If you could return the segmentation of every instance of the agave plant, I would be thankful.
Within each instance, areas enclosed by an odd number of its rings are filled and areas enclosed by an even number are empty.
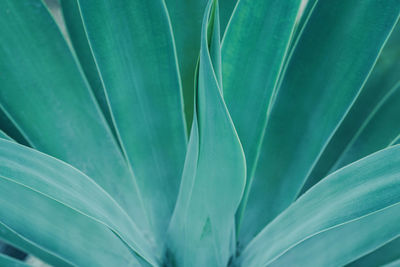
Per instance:
[[[53,266],[340,266],[400,265],[400,146],[396,145],[400,140],[400,26],[395,28],[400,12],[400,0],[238,0],[96,0],[61,0],[65,34],[42,0],[1,0],[0,8],[0,240]],[[27,266],[23,262],[3,252],[0,256],[0,266]]]

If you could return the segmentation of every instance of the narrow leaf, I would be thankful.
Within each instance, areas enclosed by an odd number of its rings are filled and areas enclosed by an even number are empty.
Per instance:
[[[128,169],[126,162],[108,126],[72,53],[53,19],[41,0],[23,1],[6,0],[0,2],[0,74],[0,102],[3,108],[28,138],[31,145],[41,151],[58,158],[76,167],[92,178],[117,200],[143,230],[148,233],[147,223],[135,183],[135,179]]]
[[[365,267],[382,266],[390,263],[393,261],[400,260],[400,237],[398,237],[384,245],[376,250],[349,264],[348,267]]]
[[[344,150],[346,150],[350,143],[356,139],[355,135],[360,134],[360,129],[365,126],[367,118],[371,118],[374,111],[379,103],[382,103],[382,99],[393,89],[399,80],[400,66],[400,51],[398,48],[400,44],[400,24],[398,23],[394,29],[383,49],[373,70],[367,81],[356,100],[327,145],[314,168],[302,190],[302,194],[313,185],[315,184],[329,173],[337,169],[333,167],[340,157]],[[362,158],[358,156],[355,160]],[[371,153],[379,149],[374,149]]]
[[[221,94],[222,92],[218,68],[220,59],[219,24],[218,6],[217,1],[210,1],[207,7],[202,28],[202,35],[195,110],[192,127],[179,196],[169,230],[168,254],[171,264],[178,266],[226,266],[232,253],[231,244],[235,244],[234,235],[234,215],[242,195],[245,183],[245,163],[243,151],[234,127]]]
[[[156,237],[155,243],[161,246],[177,196],[186,148],[186,132],[178,70],[169,20],[164,2],[160,0],[154,1],[141,0],[103,1],[86,0],[79,1],[82,17],[89,41],[101,76],[123,150],[137,181],[143,204],[147,214],[150,226]]]
[[[261,232],[245,249],[239,259],[242,266],[264,266],[268,265],[285,266],[296,261],[296,266],[341,266],[377,248],[396,237],[400,234],[400,169],[400,146],[396,146],[374,154],[348,166],[336,172],[324,179],[301,197],[267,226]]]
[[[117,203],[101,188],[85,175],[72,167],[60,161],[35,151],[8,141],[0,139],[0,177],[4,180],[18,184],[41,194],[77,211],[106,225],[114,232],[118,233],[138,253],[149,259],[153,258],[151,249],[135,224]],[[23,201],[21,205],[29,206],[29,204]],[[40,213],[36,209],[36,214],[39,218]],[[52,213],[47,213],[42,215],[44,217]],[[34,208],[31,213],[35,215]],[[10,193],[17,194],[11,191]]]
[[[264,134],[270,100],[278,81],[279,74],[283,66],[283,62],[286,54],[301,0],[282,1],[276,0],[241,0],[237,6],[226,31],[223,42],[222,51],[222,71],[224,90],[224,97],[236,128],[245,152],[248,169],[247,175],[248,180],[243,201],[238,213],[237,220],[240,223],[247,200],[248,194],[259,153],[261,140]]]
[[[364,82],[372,68],[381,49],[397,21],[400,9],[400,0],[381,1],[371,0],[350,0],[348,1],[318,1],[303,31],[289,63],[270,114],[262,147],[260,159],[251,191],[243,225],[245,240],[249,240],[269,222],[294,201],[322,151],[359,92]]]

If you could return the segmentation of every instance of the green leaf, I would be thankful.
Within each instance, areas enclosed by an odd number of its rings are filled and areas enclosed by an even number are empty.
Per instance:
[[[109,193],[113,196],[143,230],[148,233],[147,223],[135,183],[135,178],[130,172],[123,156],[97,104],[76,60],[48,11],[40,0],[24,1],[5,0],[0,2],[0,36],[5,40],[0,43],[0,88],[0,102],[2,107],[22,131],[34,148],[60,159],[76,167],[92,178]]]
[[[396,237],[400,234],[400,169],[400,146],[395,146],[372,155],[350,165],[330,175],[308,191],[267,226],[262,231],[245,249],[239,259],[242,266],[287,266],[296,261],[296,266],[341,266],[377,248]]]
[[[123,150],[137,180],[144,207],[147,213],[150,226],[156,237],[155,242],[161,245],[177,196],[186,148],[186,134],[179,76],[170,25],[167,14],[166,8],[163,1],[132,0],[114,1],[86,1],[79,1],[82,16],[94,57],[98,66]]]
[[[393,261],[400,260],[400,237],[398,237],[384,245],[376,250],[349,264],[348,267],[365,267],[382,266],[389,263]]]
[[[277,94],[268,122],[260,157],[243,222],[244,240],[249,240],[276,216],[294,201],[321,152],[327,143],[354,100],[373,66],[380,51],[398,18],[400,7],[400,0],[381,1],[369,0],[350,0],[348,1],[318,1],[294,51]]]
[[[28,267],[31,265],[26,264],[21,261],[17,260],[6,255],[0,253],[0,266],[15,267]]]
[[[235,244],[234,235],[234,215],[239,204],[244,189],[246,172],[244,154],[234,127],[223,99],[218,67],[219,67],[220,57],[218,1],[210,1],[207,7],[202,28],[202,37],[194,117],[180,190],[176,206],[169,230],[168,241],[168,254],[171,264],[178,266],[226,266],[232,253],[232,244]]]
[[[101,109],[107,121],[115,136],[116,136],[115,130],[113,126],[112,117],[108,104],[99,72],[89,44],[83,24],[78,4],[76,0],[61,0],[60,2],[62,9],[62,13],[70,39],[73,45],[74,50],[81,64],[82,69],[98,102]]]
[[[207,0],[164,0],[168,9],[174,36],[179,64],[180,74],[182,85],[184,101],[184,108],[186,123],[189,127],[192,123],[194,103],[195,70],[198,58],[200,47],[201,23],[204,12],[207,2]]]
[[[0,131],[0,138],[6,139],[7,140],[12,141],[14,140],[1,130]]]
[[[220,29],[221,37],[223,36],[230,19],[233,14],[234,9],[237,4],[238,0],[221,0],[219,1],[220,19]]]
[[[29,146],[29,143],[23,135],[21,134],[20,129],[17,128],[15,124],[10,120],[6,114],[2,109],[2,106],[0,101],[0,130],[2,130],[4,134],[8,135],[9,137],[18,141],[18,143],[23,144]]]
[[[332,168],[332,171],[340,168],[367,155],[389,146],[397,137],[400,133],[400,126],[397,117],[400,111],[400,80],[399,83],[384,97],[380,103],[378,103],[374,111],[369,115],[364,123],[348,145]]]
[[[66,259],[63,259],[61,256],[57,255],[22,236],[6,225],[0,221],[0,240],[7,241],[7,243],[19,249],[34,255],[39,258],[45,262],[53,264],[55,266],[73,266],[73,264]]]
[[[224,97],[236,128],[245,152],[248,169],[247,174],[248,180],[243,201],[238,213],[237,220],[240,223],[247,200],[248,194],[259,153],[262,138],[264,134],[269,104],[277,84],[279,75],[283,65],[283,60],[286,55],[301,0],[284,1],[272,0],[262,0],[258,1],[250,0],[241,0],[237,6],[224,36],[222,50]]]
[[[393,90],[399,80],[400,66],[400,51],[398,48],[400,44],[400,24],[398,23],[384,47],[374,68],[366,83],[360,93],[355,102],[329,142],[319,159],[302,190],[303,193],[329,173],[337,169],[338,166],[334,167],[335,163],[339,161],[342,154],[357,137],[361,132],[360,128],[364,128],[367,123],[366,121],[372,117],[372,113],[376,111],[378,105],[382,104],[384,96]],[[384,146],[376,147],[368,145],[370,152],[374,152],[388,145],[384,143]],[[353,157],[354,161],[362,157]]]
[[[59,237],[58,233],[45,230],[46,223],[55,229],[62,227],[67,233],[71,227],[79,229],[80,225],[75,225],[74,221],[63,221],[66,217],[60,210],[65,210],[66,214],[81,214],[77,217],[87,217],[81,222],[85,225],[99,224],[115,233],[113,238],[128,244],[131,249],[151,262],[154,262],[153,252],[135,224],[121,207],[100,187],[82,173],[70,166],[46,155],[9,141],[0,139],[0,175],[2,195],[2,212],[1,221],[25,237],[33,234],[24,229],[26,222],[34,224],[31,220],[24,221],[24,217],[34,217],[38,227],[55,238]],[[14,202],[17,212],[12,216],[7,215]],[[51,212],[57,207],[62,207],[54,216]],[[55,250],[54,243],[51,247],[47,242],[48,250]],[[38,205],[33,205],[37,202],[30,202],[25,199],[31,197],[33,201],[37,201]],[[53,216],[50,222],[45,222],[49,215]],[[83,239],[86,233],[80,233]],[[40,244],[38,240],[32,240],[36,243]],[[74,239],[67,243],[75,243]],[[94,222],[87,223],[86,219]],[[43,226],[38,223],[43,221]]]

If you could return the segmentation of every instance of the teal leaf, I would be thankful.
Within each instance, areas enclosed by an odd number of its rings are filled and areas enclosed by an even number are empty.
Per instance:
[[[381,103],[385,100],[382,99],[391,92],[399,81],[400,65],[400,24],[398,23],[394,29],[383,49],[373,70],[367,81],[353,105],[327,145],[314,168],[302,190],[304,192],[313,185],[329,173],[335,170],[339,166],[335,166],[343,153],[355,140],[362,130],[359,128],[364,128],[368,122],[365,120],[373,118],[373,114]],[[366,145],[371,149],[371,153],[386,146],[387,144],[379,147]],[[354,161],[362,157],[353,157]]]
[[[168,239],[168,256],[171,263],[177,266],[226,266],[233,252],[231,245],[235,244],[234,235],[234,215],[239,204],[244,189],[246,168],[243,150],[228,112],[222,96],[220,69],[219,17],[217,1],[210,1],[207,7],[202,27],[202,38],[199,63],[194,117],[180,190],[173,217],[170,225]]]
[[[82,16],[92,50],[99,69],[115,123],[122,148],[136,179],[143,205],[146,211],[150,226],[156,237],[155,243],[161,245],[171,216],[178,192],[179,184],[186,148],[186,132],[179,76],[171,30],[164,1],[146,1],[140,0],[126,1],[79,1]]]
[[[23,262],[0,253],[0,266],[15,267],[28,267],[31,265],[26,264]]]
[[[33,241],[39,245],[42,239],[37,239],[41,234],[52,235],[47,241],[59,237],[59,232],[46,231],[46,224],[54,230],[63,228],[67,233],[71,227],[77,235],[79,231],[79,224],[75,225],[73,220],[65,220],[67,214],[80,218],[84,227],[91,224],[97,224],[108,230],[119,243],[126,244],[138,254],[154,263],[153,253],[144,236],[126,213],[103,189],[82,173],[70,166],[46,155],[9,141],[0,139],[0,175],[2,196],[8,196],[1,199],[2,209],[1,222],[28,239],[33,234],[24,228],[28,222],[44,231],[39,230]],[[54,240],[46,244],[49,250],[54,250],[59,245]],[[48,217],[59,206],[61,211],[57,211],[50,221]],[[15,204],[15,214],[10,216],[10,210]],[[89,231],[88,241],[94,232]],[[84,233],[80,233],[81,238],[86,238]],[[33,202],[26,201],[31,197]],[[24,217],[33,218],[24,220]],[[65,214],[60,212],[65,209]],[[77,240],[71,240],[73,244]]]
[[[400,237],[398,237],[384,245],[368,254],[353,262],[346,266],[350,267],[365,267],[382,266],[390,263],[400,259]]]
[[[376,153],[352,164],[328,176],[308,191],[267,226],[253,240],[242,253],[238,261],[244,266],[285,266],[296,261],[296,266],[342,266],[379,247],[396,237],[400,234],[400,169],[400,145]]]
[[[164,0],[168,9],[169,14],[173,31],[179,65],[184,101],[184,108],[186,123],[189,127],[191,125],[193,116],[195,83],[195,70],[198,58],[200,47],[201,24],[207,0]]]
[[[77,0],[61,0],[60,2],[62,10],[62,14],[65,22],[69,37],[72,43],[75,52],[78,58],[83,71],[93,92],[106,119],[115,136],[116,136],[115,130],[113,126],[112,118],[107,99],[104,91],[104,87],[94,58],[86,34],[82,20]]]
[[[135,178],[130,172],[123,156],[98,106],[87,82],[74,56],[53,19],[46,8],[40,0],[25,1],[0,1],[0,36],[5,39],[0,44],[0,88],[0,100],[1,106],[24,134],[31,146],[41,151],[64,161],[76,167],[92,178],[118,201],[144,232],[149,232],[135,182]]]
[[[385,42],[397,21],[400,9],[400,1],[350,0],[348,1],[318,1],[300,37],[287,68],[276,96],[269,118],[256,172],[243,222],[244,240],[249,240],[268,223],[295,200],[319,156],[356,97],[369,74]]]
[[[238,212],[237,221],[240,223],[246,205],[248,194],[258,157],[263,136],[265,132],[265,126],[272,96],[278,82],[278,78],[283,66],[283,60],[287,53],[297,14],[301,0],[288,1],[270,0],[265,1],[241,0],[236,7],[223,39],[222,52],[222,68],[224,98],[226,102],[245,152],[248,169],[247,175],[248,179],[242,204]]]

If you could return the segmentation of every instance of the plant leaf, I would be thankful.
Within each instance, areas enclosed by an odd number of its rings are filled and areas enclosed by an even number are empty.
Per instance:
[[[1,266],[14,267],[28,267],[31,265],[26,264],[21,261],[17,260],[6,255],[0,253],[0,264]]]
[[[332,168],[332,170],[338,169],[350,163],[388,146],[393,142],[400,133],[400,126],[398,123],[397,117],[400,111],[400,80],[397,85],[384,97],[380,103],[378,103],[375,109],[366,120],[354,137],[353,139],[342,153],[338,160]]]
[[[76,167],[91,177],[121,204],[144,232],[148,232],[148,227],[138,193],[134,178],[130,173],[125,160],[105,121],[72,53],[46,8],[40,0],[24,1],[5,0],[0,2],[0,36],[5,40],[0,43],[0,75],[0,102],[3,108],[23,132],[33,147],[48,154],[58,158]]]
[[[29,146],[29,142],[24,138],[20,131],[15,125],[8,117],[4,111],[2,110],[2,106],[0,101],[0,130],[2,130],[4,134],[8,135],[9,137],[14,139],[18,141],[18,143],[19,143]]]
[[[237,6],[226,31],[223,42],[222,50],[224,97],[236,128],[245,152],[248,169],[247,175],[248,180],[243,201],[237,215],[237,221],[239,225],[242,218],[259,153],[260,145],[264,133],[268,110],[272,95],[277,84],[279,74],[283,66],[283,61],[287,52],[291,35],[293,31],[297,14],[301,0],[286,1],[272,0],[241,0]]]
[[[333,167],[347,148],[356,138],[356,134],[360,132],[360,128],[365,127],[367,118],[372,116],[373,111],[377,108],[377,106],[382,100],[393,88],[399,80],[400,66],[400,52],[398,48],[400,44],[400,24],[398,23],[393,31],[384,47],[372,72],[356,100],[324,150],[302,190],[303,193],[329,173],[337,169],[337,167]],[[383,147],[374,148],[370,152],[374,152]],[[362,156],[353,159],[357,160]]]
[[[78,4],[76,0],[61,0],[60,2],[63,16],[69,36],[73,45],[74,50],[81,64],[82,69],[98,102],[101,109],[107,121],[115,136],[116,136],[115,130],[113,126],[112,117],[108,104],[99,72],[89,44],[87,38],[83,25]]]
[[[192,124],[194,102],[195,70],[198,58],[200,46],[201,23],[205,8],[207,4],[207,0],[164,0],[168,9],[173,31],[179,63],[180,74],[182,82],[186,123],[188,126]]]
[[[26,194],[35,195],[34,199],[38,198],[40,203],[57,202],[56,206],[64,206],[87,217],[108,227],[111,231],[116,233],[117,241],[120,238],[130,245],[132,249],[145,258],[154,261],[150,247],[140,231],[135,224],[117,203],[102,189],[89,178],[82,173],[70,166],[62,162],[43,154],[12,142],[0,139],[0,177],[3,185],[2,190],[5,191],[8,187],[17,188],[15,192],[10,190],[6,193],[2,193],[5,199],[10,194],[14,194],[17,196],[9,198],[20,198],[20,201],[16,201],[15,205],[26,211],[30,211],[32,217],[37,216],[37,221],[41,221],[46,220],[50,213],[38,206],[37,208],[25,200],[26,195],[18,195],[16,192],[28,192]],[[0,217],[4,224],[8,225],[17,231],[16,227],[23,227],[17,223],[11,225],[10,221],[4,213]],[[79,226],[71,226],[68,221],[63,224],[59,220],[63,217],[62,213],[58,219],[54,214],[53,221],[58,223],[67,229]],[[4,209],[6,210],[9,204],[6,200]],[[22,213],[18,213],[19,217],[27,217]],[[57,239],[57,233],[52,233]],[[49,209],[53,209],[53,203]],[[48,204],[43,204],[46,208]],[[42,227],[38,229],[46,229]],[[32,234],[28,232],[27,235]]]
[[[348,1],[318,1],[293,53],[273,105],[267,126],[260,157],[243,222],[244,240],[249,240],[276,216],[292,203],[298,194],[318,157],[354,100],[373,66],[378,55],[399,16],[400,0],[381,1],[369,0],[350,0]]]
[[[90,44],[101,75],[124,153],[135,175],[145,209],[147,213],[150,226],[156,237],[155,243],[161,245],[176,200],[186,148],[186,133],[178,70],[171,31],[164,1],[127,0],[121,1],[86,1],[78,1]]]
[[[0,138],[6,139],[7,140],[12,141],[14,140],[1,130],[0,131]]]
[[[192,127],[179,196],[169,230],[168,254],[171,264],[178,266],[226,266],[232,252],[231,245],[234,241],[234,215],[242,195],[245,183],[245,161],[243,151],[222,96],[219,69],[220,55],[218,1],[209,1],[202,25],[202,36],[195,109]]]
[[[396,237],[400,234],[400,169],[400,145],[376,153],[350,165],[330,175],[308,191],[267,226],[262,231],[245,249],[239,259],[242,266],[264,266],[268,265],[286,266],[290,262],[296,262],[296,266],[341,266],[377,248]]]
[[[396,260],[400,259],[400,249],[399,251],[400,243],[400,237],[398,237],[384,245],[376,250],[349,264],[348,267],[356,267],[358,266],[363,267],[382,266]]]

